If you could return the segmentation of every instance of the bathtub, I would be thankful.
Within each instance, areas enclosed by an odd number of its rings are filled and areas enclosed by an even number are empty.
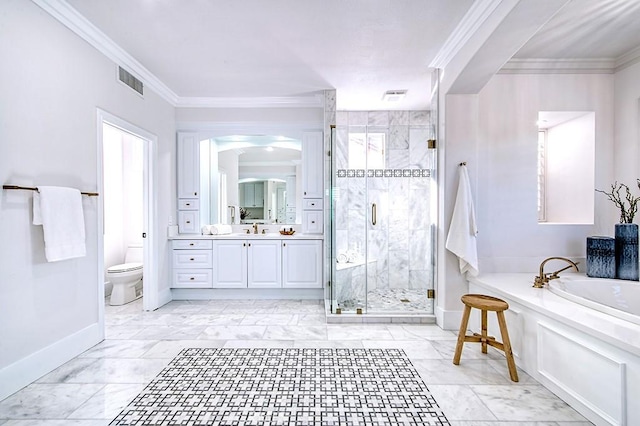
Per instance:
[[[583,276],[566,275],[549,283],[549,290],[554,293],[564,298],[596,310],[636,324],[640,325],[640,282],[626,280],[591,278]]]
[[[509,308],[505,313],[511,343],[517,366],[561,398],[596,425],[634,426],[640,424],[640,364],[640,323],[638,310],[640,306],[640,282],[590,278],[580,273],[565,273],[558,279],[552,280],[548,288],[532,288],[535,272],[527,273],[504,273],[484,274],[469,278],[469,292],[485,294],[501,298],[508,302]],[[479,331],[479,313],[472,312],[471,331]],[[499,329],[489,314],[489,334],[499,336]]]

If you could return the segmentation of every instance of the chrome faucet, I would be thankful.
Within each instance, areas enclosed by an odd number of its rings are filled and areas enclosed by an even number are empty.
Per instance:
[[[543,261],[540,265],[539,271],[539,275],[535,277],[533,287],[538,288],[543,288],[545,283],[547,285],[550,280],[559,278],[559,273],[573,267],[578,273],[578,266],[579,262],[574,262],[569,259],[562,257],[549,257]],[[544,267],[547,262],[552,260],[560,260],[565,261],[569,263],[569,265],[561,269],[554,272],[544,274]]]
[[[255,223],[253,225],[254,234],[258,234],[258,225],[259,224]]]

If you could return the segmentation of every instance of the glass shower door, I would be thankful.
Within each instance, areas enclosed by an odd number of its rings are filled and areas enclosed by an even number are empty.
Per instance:
[[[335,134],[332,161],[332,277],[332,312],[338,313],[397,314],[433,314],[433,300],[428,297],[430,289],[434,288],[436,188],[434,179],[435,149],[429,148],[431,126],[411,126],[405,125],[386,128],[369,126],[337,126]]]

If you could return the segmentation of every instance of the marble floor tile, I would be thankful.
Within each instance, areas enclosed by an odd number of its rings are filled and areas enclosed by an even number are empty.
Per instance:
[[[285,340],[289,339],[296,340],[302,340],[306,339],[311,340],[322,340],[327,338],[327,331],[325,326],[279,326],[275,325],[273,326],[268,326],[264,335],[264,339]]]
[[[262,339],[266,330],[266,326],[249,325],[249,326],[242,325],[236,326],[223,325],[217,326],[206,327],[198,337],[198,339],[229,340],[247,340]]]
[[[326,327],[329,340],[394,340],[386,325],[373,324],[363,325],[341,324],[328,324]]]
[[[498,420],[469,386],[457,385],[431,385],[430,381],[426,381],[428,387],[449,421],[462,420],[485,421]]]
[[[0,402],[0,419],[64,419],[105,386],[101,384],[60,384],[34,383]]]
[[[581,421],[585,419],[572,408],[541,385],[506,386],[480,385],[475,385],[470,388],[499,420],[508,421]]]
[[[69,415],[67,419],[102,419],[109,420],[115,418],[126,405],[139,393],[143,390],[146,384],[107,384],[105,386]]]
[[[42,378],[0,402],[0,426],[106,426],[130,400],[185,348],[362,348],[403,349],[453,426],[585,426],[591,424],[520,369],[518,383],[511,382],[503,353],[489,347],[489,354],[482,354],[478,344],[465,343],[460,366],[452,364],[458,331],[446,331],[433,324],[372,323],[344,324],[326,322],[324,300],[216,300],[174,301],[152,312],[143,312],[140,299],[123,306],[105,306],[105,340]]]
[[[113,383],[147,383],[157,375],[168,363],[170,359],[157,358],[149,359],[109,358],[100,358],[96,359],[84,358],[76,358],[38,380],[38,383],[100,383],[104,384]],[[85,361],[94,361],[86,364]]]

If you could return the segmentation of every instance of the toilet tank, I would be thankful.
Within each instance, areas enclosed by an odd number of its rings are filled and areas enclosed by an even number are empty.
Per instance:
[[[144,256],[143,251],[143,247],[142,243],[135,243],[129,245],[126,252],[125,257],[125,263],[143,263]]]

